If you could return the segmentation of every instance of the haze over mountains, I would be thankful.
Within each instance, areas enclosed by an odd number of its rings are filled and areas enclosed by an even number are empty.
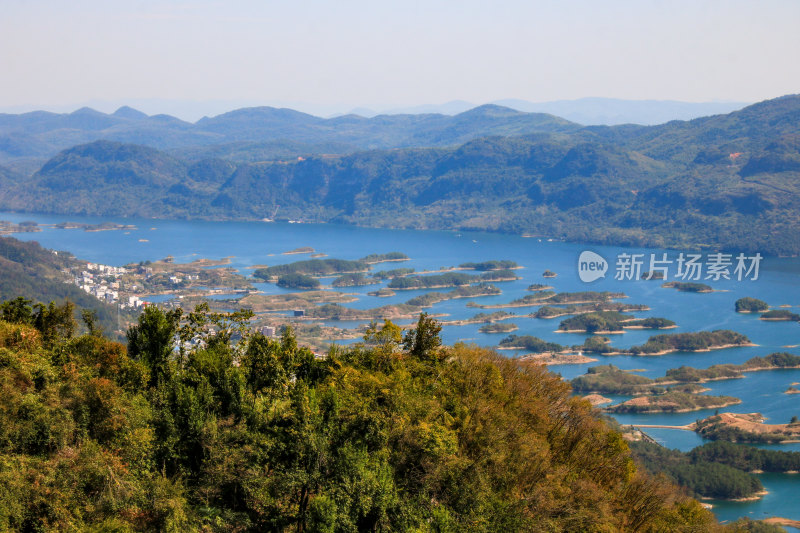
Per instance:
[[[67,115],[40,111],[16,115],[0,115],[0,164],[30,173],[61,149],[97,140],[106,140],[147,145],[160,149],[184,150],[196,157],[206,157],[205,151],[197,148],[216,146],[212,151],[215,155],[227,149],[241,152],[242,143],[267,143],[266,150],[281,156],[289,153],[346,153],[364,149],[455,145],[478,137],[490,135],[514,135],[540,131],[546,132],[573,131],[581,126],[551,115],[527,113],[488,104],[454,116],[434,114],[400,115],[383,115],[371,118],[349,115],[326,119],[292,110],[267,107],[240,109],[209,118],[204,118],[193,124],[165,115],[148,116],[128,107],[122,107],[112,114],[105,114],[85,107]],[[259,150],[257,145],[248,145],[247,149]],[[256,158],[275,156],[261,153]]]
[[[549,114],[527,113],[496,105],[483,106],[455,115],[383,115],[369,118],[353,115],[325,119],[287,109],[263,108],[242,109],[190,124],[165,115],[148,116],[126,107],[110,115],[87,109],[64,115],[43,112],[0,116],[0,168],[0,208],[25,211],[123,216],[253,219],[272,218],[382,226],[448,229],[483,229],[571,239],[575,241],[721,248],[784,254],[800,253],[800,96],[788,96],[756,104],[732,113],[658,125],[584,126]]]
[[[537,103],[519,99],[503,99],[490,102],[492,104],[511,108],[520,111],[552,114],[583,125],[615,125],[626,124],[655,125],[674,120],[688,120],[710,115],[728,113],[742,108],[749,104],[742,102],[703,102],[699,103],[664,100],[629,100],[595,97],[572,100],[563,100]],[[386,114],[409,113],[428,113],[457,114],[476,107],[473,103],[457,100],[439,105],[427,105],[408,107],[392,108],[380,112]],[[357,108],[351,112],[367,116],[373,116],[380,113],[364,108]]]

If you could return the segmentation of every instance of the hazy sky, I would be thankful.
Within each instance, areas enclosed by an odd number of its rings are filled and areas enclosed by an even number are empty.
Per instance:
[[[65,105],[102,100],[114,101],[150,99],[207,101],[300,102],[318,106],[382,108],[462,100],[478,103],[505,98],[519,98],[537,102],[591,96],[644,99],[757,101],[800,91],[800,0],[657,1],[653,0],[447,1],[192,0],[187,2],[138,0],[0,0],[0,107]]]

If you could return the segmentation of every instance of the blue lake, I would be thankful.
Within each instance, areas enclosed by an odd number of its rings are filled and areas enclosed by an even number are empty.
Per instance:
[[[378,264],[373,271],[410,267],[419,271],[454,266],[464,262],[503,259],[514,260],[525,268],[516,271],[522,280],[494,283],[503,291],[502,295],[440,302],[427,311],[447,315],[443,320],[465,319],[485,310],[466,307],[467,302],[498,305],[531,293],[525,290],[531,283],[547,283],[559,291],[615,291],[629,295],[625,302],[647,304],[651,311],[635,313],[636,317],[664,317],[675,321],[679,327],[668,332],[730,329],[747,335],[758,346],[734,348],[702,353],[677,353],[659,357],[603,356],[596,363],[550,367],[567,379],[583,374],[589,366],[611,363],[623,369],[634,369],[648,377],[662,376],[667,369],[687,365],[702,368],[721,363],[741,363],[750,358],[781,350],[800,355],[800,339],[800,324],[793,322],[764,322],[757,315],[734,313],[734,301],[743,296],[758,297],[774,307],[787,304],[792,312],[800,312],[800,258],[766,258],[760,263],[759,280],[701,280],[720,292],[697,294],[662,288],[659,281],[615,280],[613,268],[619,253],[644,253],[646,263],[651,254],[677,256],[675,251],[593,246],[479,232],[391,230],[361,228],[350,226],[276,223],[144,220],[0,213],[0,219],[15,221],[34,220],[42,225],[70,221],[86,223],[113,222],[136,225],[136,230],[91,232],[44,227],[42,232],[16,234],[17,239],[38,241],[45,247],[68,251],[81,259],[118,266],[172,255],[178,263],[201,258],[218,259],[232,255],[231,266],[250,276],[254,265],[273,265],[307,259],[309,255],[282,255],[287,251],[306,245],[333,258],[356,259],[372,253],[404,252],[411,260]],[[744,402],[721,411],[762,413],[772,423],[783,423],[800,413],[800,395],[783,394],[792,383],[800,382],[800,370],[749,372],[745,378],[708,383],[709,393],[736,396]],[[762,475],[762,481],[771,494],[759,501],[742,503],[712,502],[720,519],[729,520],[743,515],[758,518],[766,515],[800,519],[800,509],[792,503],[800,496],[800,475]],[[555,332],[560,319],[543,320],[526,317],[535,307],[504,309],[522,315],[509,320],[520,327],[514,334],[533,335],[558,344],[581,344],[587,335]],[[679,414],[621,415],[616,418],[623,424],[683,425],[712,414],[713,410]],[[449,344],[461,341],[492,347],[505,335],[479,333],[480,325],[446,326],[442,332],[443,341]],[[369,308],[404,302],[427,291],[398,291],[394,297],[380,298],[366,295],[386,284],[342,289],[360,298],[347,306]],[[582,282],[577,275],[577,258],[587,248],[607,258],[610,268],[605,278],[589,283]],[[665,446],[687,450],[704,442],[692,432],[666,429],[650,429],[646,431]],[[612,345],[624,348],[644,343],[654,331],[632,330],[612,337]],[[292,292],[261,282],[255,286],[266,293]],[[546,268],[559,274],[555,279],[544,279],[542,273]],[[785,444],[774,448],[800,451],[800,444]],[[508,356],[520,355],[506,350]],[[669,279],[675,274],[670,266]]]

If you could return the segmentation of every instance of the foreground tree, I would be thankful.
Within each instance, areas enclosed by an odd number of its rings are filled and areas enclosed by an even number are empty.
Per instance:
[[[289,327],[279,340],[233,333],[233,315],[216,317],[201,307],[188,315],[148,308],[129,331],[128,347],[88,334],[48,348],[41,333],[28,324],[0,322],[0,530],[29,531],[713,531],[719,529],[710,513],[669,485],[637,472],[622,437],[600,420],[587,402],[571,396],[568,384],[539,365],[504,358],[489,350],[467,345],[442,346],[438,335],[440,324],[423,314],[401,350],[398,328],[389,322],[371,327],[364,344],[333,350],[323,358],[298,345]],[[194,328],[196,340],[179,350],[182,334]]]

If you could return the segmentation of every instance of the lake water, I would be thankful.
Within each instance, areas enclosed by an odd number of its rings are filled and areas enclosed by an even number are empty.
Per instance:
[[[604,356],[596,363],[550,367],[567,379],[583,374],[589,366],[611,363],[623,369],[637,369],[643,376],[660,377],[668,369],[686,365],[702,368],[721,363],[742,363],[748,359],[780,350],[800,355],[800,349],[786,347],[800,344],[800,324],[793,322],[764,322],[755,314],[736,314],[733,303],[742,296],[758,297],[773,306],[788,305],[793,312],[800,312],[800,260],[793,258],[766,258],[760,263],[759,280],[699,280],[721,291],[706,294],[684,293],[661,287],[659,281],[614,280],[614,267],[618,253],[642,253],[646,262],[652,253],[677,258],[677,251],[593,246],[479,232],[388,230],[321,224],[144,220],[0,213],[0,219],[15,221],[34,220],[43,225],[69,221],[87,223],[112,222],[136,225],[137,230],[90,232],[45,227],[42,232],[17,234],[15,238],[38,241],[45,247],[68,251],[82,259],[116,266],[173,255],[177,263],[201,258],[218,259],[232,255],[231,265],[249,276],[253,265],[273,265],[307,259],[309,255],[281,255],[287,251],[306,245],[333,258],[356,259],[373,253],[404,252],[410,261],[377,264],[373,271],[409,266],[419,271],[454,266],[464,262],[509,259],[525,267],[516,271],[522,280],[494,283],[503,291],[502,295],[440,302],[427,311],[449,315],[443,320],[464,319],[489,310],[468,308],[466,303],[499,304],[531,293],[525,290],[531,283],[545,283],[560,291],[615,291],[629,295],[625,302],[650,305],[650,311],[634,314],[638,317],[664,317],[675,321],[679,327],[668,332],[729,329],[745,334],[757,345],[702,353],[679,353],[658,357]],[[747,373],[746,378],[708,383],[712,393],[739,397],[743,403],[721,411],[762,413],[771,423],[783,423],[800,413],[800,395],[783,394],[792,383],[800,382],[800,369]],[[762,475],[762,481],[771,494],[758,502],[741,503],[713,502],[720,519],[730,520],[740,516],[760,517],[773,516],[800,519],[800,508],[794,504],[800,494],[800,476]],[[582,344],[587,335],[555,333],[560,319],[541,320],[520,316],[509,320],[519,326],[518,335],[532,335],[564,345]],[[469,342],[494,347],[504,335],[479,333],[480,325],[447,326],[441,331],[444,343]],[[621,415],[616,418],[623,424],[683,425],[712,414],[711,410],[683,414]],[[588,284],[578,278],[577,258],[587,248],[607,258],[610,269],[604,278]],[[383,285],[341,289],[356,294],[360,300],[346,305],[358,308],[371,308],[404,301],[428,291],[398,291],[394,297],[380,298],[366,295]],[[704,442],[692,432],[666,429],[649,429],[648,433],[666,446],[687,450]],[[644,343],[653,331],[633,330],[612,337],[612,345],[624,348]],[[255,286],[267,293],[289,292],[270,284],[259,283]],[[800,444],[774,445],[775,449],[800,451]],[[544,279],[542,273],[546,268],[559,274],[555,279]],[[522,315],[536,310],[532,308],[504,309]],[[675,265],[669,267],[672,278]]]

